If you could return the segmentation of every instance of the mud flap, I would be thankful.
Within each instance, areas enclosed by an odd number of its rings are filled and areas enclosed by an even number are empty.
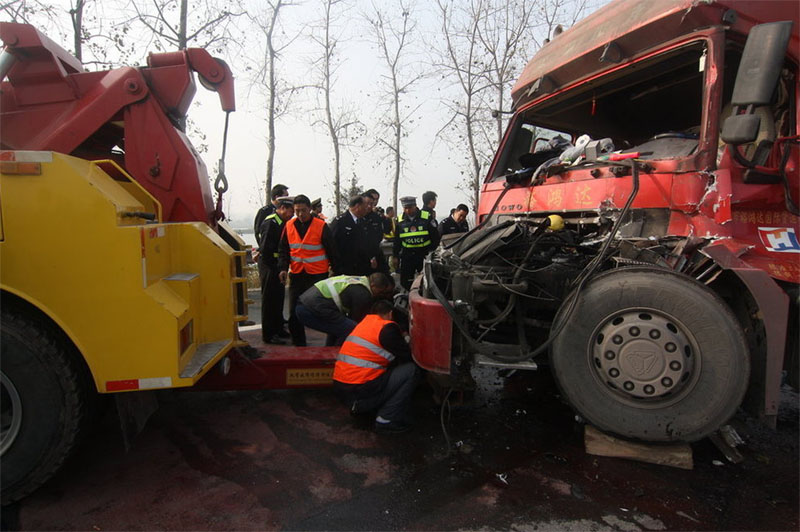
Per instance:
[[[132,443],[135,438],[144,428],[148,419],[158,408],[158,400],[155,391],[143,391],[145,392],[125,393],[119,393],[115,395],[115,401],[120,423],[123,440],[126,452],[130,450]]]

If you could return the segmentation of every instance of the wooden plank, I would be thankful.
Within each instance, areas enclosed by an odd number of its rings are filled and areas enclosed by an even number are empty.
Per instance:
[[[585,448],[587,453],[592,455],[621,458],[690,470],[693,469],[693,459],[691,447],[687,444],[675,444],[663,445],[636,443],[619,439],[604,433],[591,426],[585,425]]]

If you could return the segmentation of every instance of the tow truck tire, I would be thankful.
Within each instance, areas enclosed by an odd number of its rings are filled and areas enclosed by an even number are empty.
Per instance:
[[[85,413],[85,390],[81,384],[80,367],[48,327],[40,325],[32,318],[16,315],[10,310],[3,309],[0,327],[0,349],[2,353],[0,372],[2,379],[2,436],[0,440],[0,484],[2,491],[2,506],[17,501],[32,492],[50,478],[61,466],[75,444]]]
[[[693,279],[664,269],[635,267],[609,271],[589,281],[581,292],[576,308],[551,347],[550,360],[555,379],[564,396],[585,420],[599,429],[625,438],[657,442],[696,441],[712,433],[732,417],[743,400],[750,373],[749,350],[740,324],[724,302],[711,290]],[[554,320],[557,325],[565,312],[564,305]]]

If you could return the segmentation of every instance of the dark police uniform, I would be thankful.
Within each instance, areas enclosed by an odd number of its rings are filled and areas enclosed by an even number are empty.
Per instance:
[[[455,219],[451,216],[449,216],[439,224],[439,231],[442,236],[445,235],[459,233],[465,233],[469,231],[469,227],[468,223],[465,219],[461,223],[455,221]]]
[[[367,258],[369,262],[374,258],[378,264],[374,270],[370,264],[368,273],[381,272],[389,274],[389,267],[381,249],[381,243],[384,237],[384,218],[376,212],[372,211],[363,218],[362,228],[365,233]]]
[[[283,221],[275,211],[267,216],[259,228],[261,239],[259,243],[259,257],[258,262],[261,285],[262,305],[262,338],[264,342],[276,342],[276,337],[283,329],[283,311],[285,290],[279,279],[279,271],[277,265],[279,254],[278,250],[283,228]]]
[[[364,219],[355,220],[350,211],[346,210],[330,223],[330,228],[338,255],[339,261],[337,266],[334,270],[335,275],[367,275],[371,273],[369,261],[368,240]]]
[[[402,286],[409,289],[416,273],[422,270],[423,260],[427,254],[438,246],[440,238],[439,232],[431,222],[431,216],[429,212],[418,209],[414,216],[407,216],[404,212],[399,215],[397,223],[397,237],[394,243],[394,255],[400,257],[400,281]],[[408,198],[402,198],[401,202],[405,205],[408,201],[402,201]]]

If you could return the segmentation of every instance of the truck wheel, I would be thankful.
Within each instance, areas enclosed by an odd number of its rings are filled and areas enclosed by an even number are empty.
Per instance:
[[[722,300],[708,288],[690,278],[662,269],[637,267],[614,270],[598,276],[587,283],[567,324],[552,344],[550,359],[555,379],[564,396],[587,421],[601,430],[629,438],[656,442],[695,441],[708,435],[731,418],[742,401],[747,387],[750,368],[747,344],[738,321]],[[565,310],[563,306],[554,320],[558,324]]]
[[[3,309],[0,325],[0,351],[3,355],[0,370],[0,407],[2,411],[0,433],[0,484],[2,491],[2,506],[18,500],[40,486],[54,474],[63,463],[75,443],[84,414],[85,389],[80,385],[79,368],[53,334],[45,327],[40,326],[33,320],[15,315],[9,310]]]

